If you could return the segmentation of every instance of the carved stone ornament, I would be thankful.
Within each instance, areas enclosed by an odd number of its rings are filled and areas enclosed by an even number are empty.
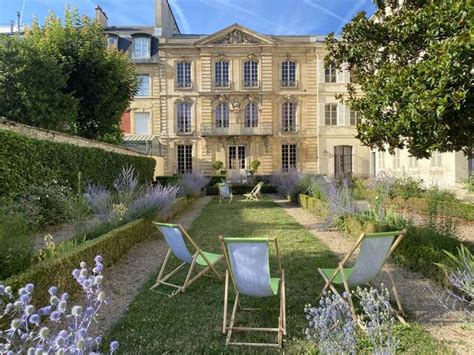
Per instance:
[[[241,44],[254,43],[258,43],[258,41],[254,38],[236,29],[235,29],[229,33],[223,38],[216,41],[215,44]]]

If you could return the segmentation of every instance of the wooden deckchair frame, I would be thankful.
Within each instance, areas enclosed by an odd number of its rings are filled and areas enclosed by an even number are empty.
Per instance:
[[[261,197],[261,193],[260,191],[264,184],[261,180],[260,182],[257,183],[250,193],[244,194],[245,198],[246,197],[245,201],[251,201],[249,200],[258,201]]]
[[[218,184],[219,192],[219,204],[222,203],[223,200],[227,198],[222,197],[222,196],[220,188],[221,185],[227,185],[227,186],[229,190],[230,195],[228,199],[230,200],[228,202],[230,205],[231,201],[232,203],[233,195],[230,185],[225,182],[223,182]]]
[[[224,305],[223,318],[223,334],[226,334],[226,347],[230,345],[239,346],[272,347],[282,348],[283,336],[286,335],[286,306],[285,277],[284,270],[282,267],[277,238],[268,238],[268,242],[274,242],[278,263],[278,268],[280,276],[280,285],[279,296],[280,298],[278,327],[274,328],[262,327],[241,327],[235,326],[237,312],[239,308],[243,311],[256,311],[262,309],[252,308],[246,308],[241,306],[240,299],[240,294],[238,291],[235,280],[231,271],[232,269],[229,256],[225,244],[224,238],[221,236],[219,237],[223,253],[225,257],[227,266],[225,277]],[[277,332],[277,343],[261,343],[231,342],[232,332]],[[231,279],[235,293],[235,297],[229,324],[227,321],[227,316],[229,285],[229,278]]]
[[[166,281],[180,270],[183,266],[189,263],[183,262],[172,271],[164,275],[166,267],[172,253],[173,254],[172,250],[168,247],[166,255],[155,283],[149,290],[155,290],[159,285],[164,285],[172,287],[176,289],[171,294],[161,293],[171,297],[172,297],[180,293],[184,293],[188,287],[198,279],[209,271],[212,271],[215,276],[220,280],[222,280],[222,275],[217,270],[214,265],[218,263],[225,255],[221,255],[214,263],[210,262],[201,249],[194,241],[181,224],[176,224],[176,225],[189,242],[195,249],[195,253],[193,254],[191,263],[184,282],[182,285],[177,285],[167,282]],[[196,259],[200,256],[204,259],[208,266],[200,271],[193,277],[192,276],[193,272],[196,271]]]
[[[345,256],[334,271],[330,278],[325,275],[321,268],[318,268],[318,271],[326,283],[319,295],[320,300],[324,293],[329,287],[336,295],[341,296],[335,287],[332,282],[339,272],[341,274],[341,278],[343,282],[344,288],[348,295],[349,303],[352,315],[354,320],[358,322],[358,317],[356,313],[347,279],[348,279],[344,271],[344,267],[347,262],[354,253],[360,246],[367,234],[362,233],[357,240],[352,248]],[[394,310],[396,316],[402,323],[407,324],[404,319],[405,313],[402,306],[397,288],[393,278],[389,270],[385,270],[389,276],[392,286],[391,290],[395,298],[398,310]],[[398,233],[393,242],[385,259],[384,265],[382,266],[381,271],[386,264],[386,262],[406,235],[406,230],[404,229]]]

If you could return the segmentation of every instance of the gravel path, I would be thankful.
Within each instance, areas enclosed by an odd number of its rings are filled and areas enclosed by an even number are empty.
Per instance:
[[[418,322],[437,339],[444,340],[456,353],[465,354],[474,353],[474,332],[464,329],[460,320],[463,314],[449,312],[441,305],[436,296],[442,294],[442,290],[429,280],[414,272],[388,263],[387,267],[395,280],[403,306],[410,318]],[[349,251],[354,242],[337,231],[328,231],[323,221],[303,208],[276,195],[268,196],[292,217],[326,245],[341,258]],[[391,285],[387,273],[383,271],[375,282],[383,282],[386,286]],[[314,265],[316,275],[316,268],[321,265]]]
[[[167,249],[165,243],[162,238],[157,238],[158,234],[138,244],[133,248],[116,263],[111,267],[105,270],[104,275],[104,289],[107,295],[107,303],[102,314],[97,317],[99,328],[94,324],[91,328],[91,332],[92,336],[102,336],[106,335],[115,322],[119,320],[126,311],[142,287],[157,270],[163,261]],[[204,196],[196,200],[182,212],[175,217],[171,222],[182,224],[184,228],[188,229],[196,218],[200,215],[202,210],[211,200],[212,196]]]

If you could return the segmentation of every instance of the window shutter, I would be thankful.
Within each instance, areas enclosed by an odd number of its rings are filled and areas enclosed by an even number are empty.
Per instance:
[[[345,119],[344,109],[345,107],[343,104],[339,103],[337,105],[337,125],[340,126],[344,125]]]
[[[344,71],[342,70],[337,70],[336,73],[336,82],[339,83],[343,83],[345,82],[344,77]]]
[[[344,106],[345,110],[344,108],[345,118],[345,125],[350,126],[350,107],[348,106]]]
[[[320,103],[318,104],[319,110],[318,108],[319,120],[319,125],[321,126],[325,126],[325,105],[324,103]]]
[[[318,81],[320,83],[325,83],[325,73],[324,60],[318,56],[317,64],[318,78],[319,76]]]

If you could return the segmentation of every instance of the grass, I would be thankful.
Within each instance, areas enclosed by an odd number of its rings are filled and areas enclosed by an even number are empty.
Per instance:
[[[194,223],[189,231],[194,240],[206,251],[219,252],[218,236],[247,237],[278,237],[283,265],[286,274],[287,310],[287,322],[288,334],[285,339],[284,347],[288,353],[316,353],[314,345],[305,340],[304,333],[306,322],[303,309],[306,303],[317,303],[317,296],[323,285],[317,274],[316,268],[321,265],[331,267],[336,266],[338,259],[327,247],[285,213],[281,208],[271,201],[247,202],[236,201],[230,205],[226,204],[219,205],[215,197]],[[153,284],[156,274],[143,288],[129,308],[127,313],[110,332],[108,340],[119,340],[121,353],[198,353],[249,352],[262,353],[263,349],[225,348],[225,338],[221,331],[224,288],[223,282],[210,278],[202,278],[191,286],[184,294],[170,298],[147,289]],[[400,348],[409,353],[439,353],[442,348],[424,332],[417,325],[410,327],[398,327],[397,332],[400,336]],[[278,311],[271,311],[259,312],[250,317],[243,312],[237,320],[240,325],[277,326]],[[244,304],[276,308],[278,300],[266,299],[243,300]],[[239,335],[238,340],[252,341],[273,340],[275,335]],[[270,261],[272,270],[276,270],[274,252]],[[224,272],[224,262],[219,265],[220,270]]]

